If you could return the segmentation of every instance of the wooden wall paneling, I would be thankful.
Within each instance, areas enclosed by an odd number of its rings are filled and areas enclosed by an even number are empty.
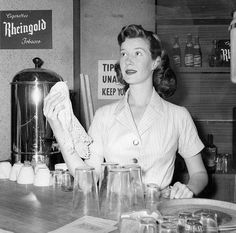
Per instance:
[[[184,1],[180,0],[175,1],[167,0],[156,0],[156,32],[162,41],[164,49],[166,49],[171,59],[171,50],[175,35],[179,36],[180,45],[182,54],[182,68],[174,68],[178,79],[178,88],[175,94],[169,100],[174,103],[184,106],[189,110],[198,128],[200,136],[204,142],[208,133],[213,133],[215,143],[222,154],[226,152],[236,154],[236,146],[232,143],[236,141],[235,115],[233,118],[233,110],[236,104],[236,85],[230,82],[230,76],[229,67],[209,67],[209,56],[211,52],[213,39],[219,40],[222,39],[229,39],[229,34],[228,27],[232,18],[231,11],[236,8],[236,1],[232,0],[227,1],[217,0],[218,1],[210,0],[206,1],[202,0],[197,1],[193,0]],[[184,67],[184,52],[187,34],[191,33],[193,37],[197,35],[199,36],[202,53],[203,64],[201,68],[188,68]],[[172,60],[170,60],[170,61],[173,68]],[[233,125],[235,129],[233,132]]]
[[[170,101],[180,105],[186,106],[189,110],[194,118],[198,119],[227,120],[233,120],[233,109],[236,104],[236,86],[230,82],[229,74],[213,74],[215,73],[207,74],[195,73],[191,74],[187,73],[177,73],[178,87],[176,93],[169,99]]]
[[[214,143],[217,147],[218,149],[218,153],[228,153],[232,154],[232,142],[233,138],[232,125],[233,123],[229,121],[221,121],[223,122],[217,121],[196,121],[195,119],[195,124],[197,128],[200,137],[204,144],[206,144],[207,140],[207,134],[213,134],[214,136]]]
[[[235,202],[235,194],[236,190],[235,181],[235,174],[213,174],[209,177],[210,179],[210,181],[207,189],[205,192],[206,197],[218,200],[233,202]]]
[[[197,0],[199,1],[193,0],[174,0],[176,1],[168,0],[156,0],[157,10],[157,17],[162,18],[173,18],[192,19],[196,18],[213,19],[230,19],[231,17],[231,13],[233,9],[236,9],[236,4],[235,0],[226,0],[228,1],[220,0]]]

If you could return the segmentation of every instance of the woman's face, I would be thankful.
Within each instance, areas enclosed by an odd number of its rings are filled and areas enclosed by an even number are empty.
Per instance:
[[[153,71],[157,66],[160,59],[152,60],[149,43],[147,40],[140,38],[128,38],[121,44],[120,57],[120,65],[122,74],[125,81],[129,84],[137,84],[150,80],[152,81],[152,75]]]

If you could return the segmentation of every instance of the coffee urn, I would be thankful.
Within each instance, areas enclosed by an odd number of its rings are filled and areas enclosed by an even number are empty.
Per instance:
[[[49,92],[51,87],[57,82],[64,80],[56,72],[41,68],[43,61],[39,58],[35,57],[33,61],[35,68],[24,69],[16,74],[13,79],[11,85],[11,153],[12,163],[19,161],[23,162],[26,161],[36,161],[40,159],[42,160],[48,158],[53,154],[57,154],[59,150],[53,150],[53,144],[56,144],[54,139],[52,130],[43,113],[43,104],[44,98]]]

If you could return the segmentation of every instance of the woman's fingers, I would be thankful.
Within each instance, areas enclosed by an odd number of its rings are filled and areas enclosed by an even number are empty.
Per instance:
[[[171,190],[170,199],[179,198],[189,198],[193,197],[193,192],[187,187],[188,186],[179,182],[176,182]]]
[[[62,102],[65,98],[64,96],[59,93],[55,93],[57,94],[49,94],[49,95],[45,97],[44,102],[44,109],[43,107],[44,115],[48,118],[55,118],[62,109],[64,109],[64,106]]]
[[[43,109],[44,113],[45,116],[50,115],[50,113],[54,107],[53,108],[52,104],[54,101],[54,99],[58,98],[60,95],[60,93],[57,93],[53,95],[54,94],[49,93],[44,99],[44,105]]]

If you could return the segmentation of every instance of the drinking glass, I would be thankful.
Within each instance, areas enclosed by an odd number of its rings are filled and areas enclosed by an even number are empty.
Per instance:
[[[153,211],[157,210],[157,206],[160,201],[160,197],[161,193],[160,187],[156,184],[152,183],[148,183],[147,185],[146,183],[145,194],[145,202],[146,208],[152,211]]]
[[[100,206],[102,209],[102,201],[105,197],[107,192],[107,185],[108,173],[111,168],[114,168],[118,166],[118,163],[106,162],[105,162],[101,164],[101,171],[99,179],[98,187],[99,197]]]
[[[183,233],[185,230],[185,226],[187,222],[187,220],[192,218],[193,216],[193,214],[192,213],[187,211],[182,211],[184,212],[180,212],[178,215],[178,227],[179,233]]]
[[[62,180],[61,187],[62,191],[66,191],[66,192],[74,190],[73,189],[73,178],[69,172],[68,170],[64,171],[62,173]]]
[[[159,233],[178,233],[178,228],[176,223],[172,222],[163,222],[159,224]]]
[[[161,198],[168,199],[170,199],[170,197],[172,186],[167,186],[167,187],[161,190]]]
[[[128,233],[126,232],[133,233],[156,233],[158,232],[158,228],[156,220],[153,217],[149,216],[135,216],[131,211],[131,214],[127,215],[128,214],[121,215],[119,225],[119,232],[122,233]],[[132,212],[135,213],[139,213],[137,212]]]
[[[129,169],[131,178],[131,183],[133,187],[133,193],[132,202],[133,202],[132,206],[132,210],[137,211],[135,210],[140,210],[145,208],[144,193],[143,184],[142,179],[141,168],[139,165],[135,164],[129,164],[131,165],[127,165],[123,166],[124,168]]]
[[[53,187],[61,187],[62,183],[62,176],[63,170],[61,169],[56,169],[55,171],[51,171],[52,179],[52,183]]]
[[[99,207],[98,192],[97,187],[94,176],[94,168],[90,167],[79,167],[81,168],[76,168],[75,173],[74,179],[73,198],[73,212],[77,217],[86,216],[84,215],[95,216],[99,217]]]
[[[130,174],[129,170],[121,167],[116,167],[118,168],[112,168],[108,171],[107,190],[106,195],[102,198],[101,213],[105,219],[106,218],[119,221],[121,213],[128,212],[131,210],[132,204],[133,186],[132,188]]]
[[[194,219],[188,219],[185,225],[185,233],[203,233],[203,227],[199,220],[197,220],[193,218]]]
[[[197,214],[200,215],[200,221],[203,227],[203,231],[207,233],[216,233],[218,232],[218,228],[217,215],[216,213],[205,211],[203,211]]]
[[[157,233],[158,231],[157,223],[156,222],[154,218],[150,217],[144,217],[140,219],[139,229],[138,233]]]
[[[123,216],[121,215],[119,223],[119,233],[127,233],[127,230],[130,233],[137,233],[139,228],[139,218],[128,216]]]

